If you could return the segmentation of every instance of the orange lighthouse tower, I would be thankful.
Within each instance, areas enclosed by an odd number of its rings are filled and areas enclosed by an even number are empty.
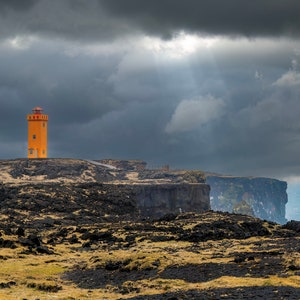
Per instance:
[[[43,114],[43,109],[39,107],[34,107],[31,114],[27,114],[28,128],[28,158],[47,158],[47,133],[48,119],[48,115]]]

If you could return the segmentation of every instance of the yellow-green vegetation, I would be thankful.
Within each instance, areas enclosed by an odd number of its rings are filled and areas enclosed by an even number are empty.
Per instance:
[[[233,228],[246,222],[256,220],[243,216],[219,216],[215,213],[209,213],[199,216],[187,215],[169,222],[122,222],[85,225],[79,228],[75,226],[61,226],[41,231],[41,241],[44,246],[48,238],[59,232],[66,233],[49,246],[52,254],[39,253],[34,249],[20,245],[18,236],[2,234],[1,239],[15,242],[16,248],[0,248],[0,299],[62,299],[66,300],[83,299],[128,299],[138,295],[148,297],[152,295],[176,294],[180,291],[185,293],[195,290],[200,291],[224,289],[225,293],[227,288],[268,287],[286,287],[300,288],[300,255],[298,251],[299,238],[277,225],[266,222],[256,223],[270,231],[268,236],[255,236],[238,239],[221,238],[217,239],[212,235],[210,240],[193,240],[196,234],[203,234],[201,225],[215,224],[225,227],[221,221],[227,220]],[[191,239],[181,239],[188,234]],[[230,219],[236,217],[232,226]],[[70,242],[75,236],[78,241]]]

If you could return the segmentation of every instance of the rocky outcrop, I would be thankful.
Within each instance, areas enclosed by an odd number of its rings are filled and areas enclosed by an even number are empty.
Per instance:
[[[0,210],[10,215],[14,218],[22,214],[22,211],[27,211],[32,215],[50,215],[54,213],[59,214],[63,220],[69,223],[73,223],[74,219],[78,218],[85,222],[89,220],[95,220],[130,219],[139,217],[139,216],[152,218],[161,216],[168,213],[178,213],[183,211],[192,212],[201,212],[209,209],[209,187],[204,184],[176,184],[158,185],[136,184],[136,185],[100,183],[60,184],[50,184],[0,185]]]
[[[155,172],[143,170],[144,161],[114,161],[110,160],[97,162],[74,159],[21,159],[0,161],[0,203],[0,210],[11,210],[12,215],[20,213],[23,208],[33,214],[51,214],[56,212],[62,215],[62,219],[73,219],[78,217],[87,219],[116,218],[130,218],[139,216],[152,218],[161,216],[168,213],[191,212],[200,212],[210,209],[209,196],[209,186],[204,183],[203,173],[199,171]],[[114,164],[118,168],[114,169],[104,166]]]
[[[201,212],[209,209],[246,214],[281,223],[285,223],[285,205],[287,201],[286,183],[275,179],[221,176],[206,174],[198,170],[165,170],[161,169],[153,170],[145,169],[146,163],[140,160],[113,160],[91,161],[75,159],[18,159],[0,161],[0,182],[3,188],[8,194],[0,196],[0,201],[4,202],[8,199],[18,199],[20,207],[30,200],[34,207],[39,199],[45,199],[58,210],[65,206],[77,213],[76,207],[88,203],[95,207],[95,215],[124,215],[128,213],[132,215],[139,214],[144,217],[158,217],[167,213],[190,212]],[[212,187],[210,192],[208,184]],[[130,204],[128,209],[128,200]]]
[[[274,221],[280,223],[286,223],[285,212],[285,206],[287,202],[287,183],[279,180],[267,178],[245,177],[219,176],[215,175],[207,175],[207,182],[211,188],[210,196],[212,209],[215,210],[240,213],[251,214],[262,219]]]
[[[108,182],[116,179],[116,174],[111,170],[84,160],[74,159],[18,159],[14,160],[4,160],[0,161],[0,182],[13,184],[32,183],[37,183],[74,182]],[[119,173],[118,175],[120,180],[122,178],[123,174]]]
[[[91,223],[98,221],[108,220],[129,219],[137,216],[137,210],[136,193],[132,187],[124,185],[119,186],[99,183],[62,184],[58,183],[46,184],[0,185],[0,209],[2,216],[6,215],[13,220],[22,220],[23,211],[27,213],[31,219],[35,218],[36,228],[51,226],[56,223],[64,223],[71,224],[80,222]],[[53,215],[57,215],[54,220]],[[40,222],[41,218],[45,220]]]
[[[195,212],[200,212],[210,210],[209,195],[209,185],[197,183],[193,184],[182,183],[184,184],[172,184],[150,185],[139,186],[137,190],[137,199],[138,201],[137,206],[143,216],[147,216],[158,217],[168,213]]]

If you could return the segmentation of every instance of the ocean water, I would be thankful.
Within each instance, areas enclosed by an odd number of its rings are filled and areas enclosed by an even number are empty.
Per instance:
[[[286,218],[289,220],[295,220],[300,221],[300,183],[288,183],[288,187],[287,191],[288,197],[288,202],[286,206]]]

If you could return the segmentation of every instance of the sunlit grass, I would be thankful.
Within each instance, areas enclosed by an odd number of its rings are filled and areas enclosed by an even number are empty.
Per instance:
[[[19,299],[62,299],[66,300],[83,299],[107,299],[112,300],[121,298],[125,299],[137,295],[163,294],[172,292],[194,290],[202,290],[218,288],[285,286],[300,288],[300,276],[295,276],[292,271],[287,270],[287,277],[271,276],[257,278],[248,274],[243,277],[231,276],[224,276],[220,273],[218,278],[205,282],[190,283],[180,279],[164,279],[159,277],[164,270],[171,266],[199,265],[212,263],[217,264],[233,264],[234,255],[262,251],[257,245],[264,247],[271,247],[273,251],[278,249],[278,241],[287,242],[282,239],[273,240],[273,238],[255,237],[243,240],[225,239],[217,241],[210,241],[195,243],[174,240],[158,242],[152,242],[146,233],[141,236],[137,236],[134,243],[128,247],[122,241],[119,245],[100,243],[93,245],[91,249],[82,249],[82,244],[70,244],[66,242],[53,246],[54,255],[40,254],[25,254],[27,248],[19,246],[15,249],[0,248],[0,284],[12,281],[17,284],[10,287],[0,289],[0,299],[14,300]],[[121,294],[117,287],[110,285],[92,290],[79,288],[75,283],[67,281],[62,275],[66,272],[79,267],[83,269],[104,268],[109,261],[116,262],[124,262],[124,267],[130,272],[155,269],[157,275],[152,278],[133,281],[129,280],[119,285],[125,288],[137,288],[133,293]],[[283,264],[287,266],[293,264],[297,266],[300,264],[300,255],[286,253],[282,257]],[[115,224],[113,228],[108,224],[103,224],[100,231],[114,230],[115,236],[125,238],[127,233]],[[57,292],[50,292],[39,289],[40,286],[61,287]],[[14,236],[3,236],[8,239],[17,240]],[[44,233],[44,238],[54,230]],[[260,262],[260,258],[255,258],[255,262]],[[69,236],[75,233],[71,230]],[[166,235],[162,232],[157,234]],[[97,229],[96,227],[88,230]]]

